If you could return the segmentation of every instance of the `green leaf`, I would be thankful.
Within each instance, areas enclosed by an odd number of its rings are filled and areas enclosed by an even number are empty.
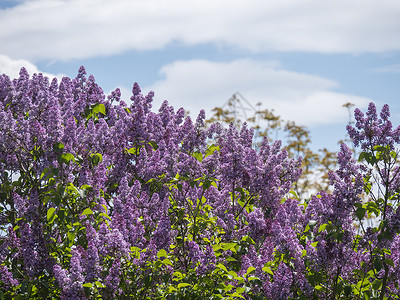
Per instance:
[[[168,259],[165,259],[161,262],[165,265],[173,266],[173,265],[172,261]]]
[[[366,210],[364,207],[361,207],[357,208],[356,213],[356,215],[360,221],[361,220],[364,218]]]
[[[389,150],[391,148],[388,148],[388,146],[377,145],[373,147],[373,150],[378,151],[385,152]]]
[[[49,168],[45,168],[42,172],[40,176],[40,180],[41,179],[47,174],[49,174],[47,173],[51,170]],[[47,179],[52,175],[50,172],[50,176],[46,176],[46,180]]]
[[[105,288],[106,286],[102,283],[98,281],[95,281],[95,284],[97,288]]]
[[[361,162],[364,158],[368,163],[369,158],[370,160],[371,154],[367,152],[361,152],[359,156],[358,161]]]
[[[209,188],[211,184],[211,181],[210,180],[206,180],[201,184],[199,185],[202,186],[205,190]],[[203,197],[204,199],[204,196]]]
[[[176,270],[173,274],[173,281],[179,281],[183,279],[184,277],[184,276],[181,272],[177,271]]]
[[[255,280],[261,280],[259,278],[254,276],[251,276],[246,279],[249,281],[249,282]]]
[[[221,247],[224,251],[231,250],[231,251],[236,253],[236,249],[235,248],[237,245],[237,243],[221,243]]]
[[[326,222],[325,224],[321,224],[319,228],[318,232],[324,231],[328,225]]]
[[[52,207],[48,209],[47,214],[47,221],[50,223],[52,223],[54,220],[56,216],[55,213],[55,209],[56,208]]]
[[[252,266],[248,267],[248,268],[246,272],[246,276],[250,274],[256,270],[256,268]]]
[[[92,110],[93,112],[93,113],[97,114],[100,113],[104,115],[106,115],[106,110],[104,104],[99,103],[95,105]]]
[[[97,166],[101,161],[102,163],[102,155],[99,153],[94,153],[96,154],[92,154],[91,157],[91,161],[93,165],[93,166]]]
[[[194,235],[197,235],[199,231],[199,226],[195,225],[192,225],[194,226],[192,227]]]
[[[82,213],[81,215],[83,216],[84,215],[89,215],[93,214],[93,212],[90,208],[86,208]]]
[[[243,238],[242,236],[242,241],[244,241],[250,244],[255,244],[254,240],[249,236],[244,236]]]
[[[372,154],[368,152],[361,152],[359,156],[359,157],[358,161],[360,162],[364,159],[368,164],[373,165],[378,161],[376,157]]]
[[[85,287],[90,288],[94,287],[93,286],[93,284],[91,283],[85,283],[81,286]]]
[[[165,249],[160,249],[157,254],[158,259],[159,258],[163,258],[161,257],[167,258],[168,256],[168,255]]]
[[[377,256],[376,259],[374,261],[374,265],[375,269],[379,272],[382,268],[382,263],[381,258],[380,260]]]
[[[198,161],[202,162],[202,160],[203,158],[201,153],[199,152],[196,152],[192,153],[192,156],[198,160]]]
[[[274,274],[270,267],[269,266],[265,266],[262,268],[262,272],[263,271],[273,276]]]
[[[137,148],[135,147],[133,147],[129,149],[125,148],[126,152],[130,154],[136,154]]]
[[[220,248],[221,250],[221,245],[219,244],[213,244],[212,247],[214,251],[215,252],[219,250]]]
[[[187,283],[179,283],[177,287],[179,288],[177,289],[180,289],[184,287],[191,286],[193,286],[191,284]]]
[[[236,292],[228,295],[231,297],[236,297],[245,299],[244,296],[240,295],[240,294]]]
[[[158,145],[155,141],[151,141],[150,140],[149,145],[151,145],[154,150],[157,150],[158,149]]]
[[[207,149],[205,153],[205,157],[206,157],[213,154],[215,151],[219,151],[220,148],[218,148],[220,147],[213,144],[211,145],[210,145]]]
[[[75,160],[74,156],[70,153],[65,153],[58,156],[60,157],[60,161],[61,163],[65,163],[69,165],[70,162]]]
[[[99,220],[101,218],[107,219],[111,221],[111,218],[108,214],[104,213],[100,213],[97,218]]]
[[[57,143],[53,144],[53,150],[57,153],[62,153],[65,147],[64,144],[60,143]]]
[[[228,261],[238,261],[236,259],[230,256],[228,257],[226,257],[225,260]]]
[[[303,249],[302,252],[302,258],[306,256],[307,254],[307,253],[306,249]]]
[[[381,286],[382,284],[382,280],[378,279],[377,279],[372,283],[372,287],[374,290],[378,290]]]
[[[131,246],[133,247],[130,247],[131,252],[134,258],[139,259],[140,257],[140,255],[141,249],[137,247]]]
[[[232,270],[228,271],[228,273],[232,279],[237,279],[238,277],[236,272]]]
[[[344,288],[344,292],[346,296],[349,296],[352,290],[351,286],[345,286]]]
[[[393,260],[389,259],[384,259],[384,261],[386,264],[391,266],[394,267],[394,263]]]
[[[372,185],[370,182],[366,182],[368,183],[365,183],[363,188],[366,194],[369,195],[370,191],[371,191]]]
[[[93,189],[93,187],[87,184],[85,184],[81,186],[80,189],[85,190],[92,191]],[[104,204],[103,205],[104,207]]]
[[[318,285],[314,287],[315,289],[319,291],[324,291],[325,292],[328,290],[326,288],[320,285]]]
[[[220,262],[217,266],[216,264],[216,267],[225,271],[226,272],[228,272],[227,268],[222,264]]]
[[[75,237],[75,232],[73,231],[69,231],[67,234],[69,243],[68,245],[70,248],[73,244]]]
[[[295,191],[290,191],[290,195],[291,193],[295,198],[296,200],[300,200],[299,197]]]
[[[376,202],[372,201],[369,201],[366,205],[367,211],[370,213],[368,214],[374,213],[376,217],[378,217],[380,213],[380,209]]]

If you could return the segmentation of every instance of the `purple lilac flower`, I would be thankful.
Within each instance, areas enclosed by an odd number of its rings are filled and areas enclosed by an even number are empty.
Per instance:
[[[189,241],[187,245],[188,249],[188,255],[190,259],[193,266],[194,267],[201,259],[203,255],[202,251],[200,249],[199,245],[194,241]]]
[[[390,114],[388,105],[385,104],[382,109],[379,118],[377,114],[375,105],[371,102],[368,107],[368,110],[366,116],[358,109],[355,110],[355,116],[356,122],[355,127],[348,125],[347,128],[349,135],[353,140],[355,147],[360,145],[362,150],[373,150],[373,146],[389,146],[392,151],[395,143],[393,142],[399,143],[400,139],[400,126],[395,129],[392,128],[392,125],[388,118],[389,118]]]
[[[54,265],[53,270],[54,276],[58,283],[62,291],[61,295],[61,299],[68,299],[81,300],[86,299],[83,288],[82,284],[84,283],[84,276],[82,275],[81,256],[80,251],[75,248],[72,252],[72,257],[71,259],[69,271],[65,270],[58,264]]]
[[[151,241],[155,246],[157,250],[162,249],[169,251],[169,249],[171,241],[170,234],[171,228],[171,224],[169,219],[167,216],[163,216],[159,222],[156,231],[155,231]]]
[[[213,249],[211,245],[207,245],[199,261],[200,263],[196,271],[198,275],[202,275],[214,270],[216,262],[216,257]]]
[[[3,283],[3,287],[7,290],[17,286],[18,284],[19,286],[19,281],[13,277],[13,274],[9,271],[7,267],[3,265],[1,265],[0,268],[0,283],[1,281]]]
[[[266,231],[269,229],[263,213],[260,208],[255,208],[253,212],[249,213],[247,217],[248,219],[249,226],[250,232],[250,237],[251,237],[257,242],[261,239],[262,239],[266,236],[268,232]]]
[[[112,266],[109,271],[109,273],[105,278],[104,282],[106,287],[104,291],[103,290],[103,295],[111,299],[115,297],[116,295],[121,293],[121,290],[119,289],[120,277],[120,272],[121,264],[119,259],[115,259],[113,262]]]
[[[264,282],[263,288],[266,295],[269,299],[288,299],[293,296],[291,289],[292,284],[294,279],[292,272],[286,264],[281,263],[277,269],[274,274],[274,279],[272,283],[268,281]]]

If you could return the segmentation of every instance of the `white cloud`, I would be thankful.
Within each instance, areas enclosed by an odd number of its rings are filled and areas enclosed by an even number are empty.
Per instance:
[[[160,0],[29,0],[18,6],[0,11],[0,42],[2,53],[14,58],[41,59],[66,59],[91,57],[99,55],[109,55],[132,49],[140,50],[159,49],[173,42],[194,45],[205,43],[223,44],[257,52],[274,50],[281,51],[305,51],[329,53],[341,53],[380,52],[400,49],[400,40],[398,36],[400,29],[400,0],[365,0],[361,2],[357,0],[338,0],[332,1],[310,0],[206,0],[196,1],[172,0],[168,1]]]
[[[253,105],[261,102],[263,108],[272,109],[285,120],[292,120],[299,124],[309,126],[345,123],[348,119],[348,112],[341,105],[350,102],[361,108],[365,108],[370,101],[365,98],[333,92],[334,88],[338,87],[338,83],[329,79],[311,75],[284,70],[275,62],[262,62],[246,59],[225,63],[202,60],[178,61],[163,67],[160,72],[165,78],[142,90],[146,92],[150,90],[155,90],[155,99],[154,108],[158,109],[163,100],[167,99],[175,108],[183,107],[191,112],[195,116],[202,108],[206,109],[207,116],[211,116],[210,112],[212,108],[222,106],[237,90]]]
[[[372,71],[378,73],[400,73],[400,64],[392,64],[394,65],[389,65],[378,68],[373,69]]]
[[[11,79],[18,78],[19,76],[20,68],[25,67],[30,75],[32,75],[35,73],[43,73],[43,75],[49,77],[50,80],[55,77],[56,77],[60,80],[63,76],[62,74],[58,74],[56,75],[48,73],[42,72],[37,68],[37,66],[27,60],[21,59],[14,60],[9,57],[5,55],[0,55],[0,74],[4,74],[8,75]]]

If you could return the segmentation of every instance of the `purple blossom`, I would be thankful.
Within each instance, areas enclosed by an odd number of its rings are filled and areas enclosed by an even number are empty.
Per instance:
[[[106,288],[103,292],[106,297],[110,298],[114,298],[116,295],[121,293],[121,290],[119,289],[120,277],[120,272],[121,264],[119,259],[115,259],[113,262],[108,275],[105,278],[105,284]]]
[[[157,250],[162,249],[169,251],[169,249],[171,241],[170,233],[171,229],[171,224],[169,219],[167,216],[163,216],[159,222],[156,231],[155,231],[151,241],[155,246]]]
[[[84,276],[82,275],[81,256],[80,251],[75,248],[72,252],[72,257],[70,263],[70,267],[68,271],[62,268],[60,265],[56,264],[53,269],[54,275],[62,291],[61,295],[61,299],[73,299],[80,300],[86,299],[83,288],[82,284],[84,283]]]
[[[197,266],[196,265],[201,259],[203,255],[202,251],[200,249],[199,245],[194,241],[189,241],[187,245],[188,249],[188,255],[191,261],[193,266]]]
[[[18,280],[14,278],[12,273],[10,272],[6,266],[2,265],[0,267],[0,280],[3,284],[3,286],[5,289],[9,289],[18,285],[19,284]]]
[[[368,107],[366,116],[358,109],[355,110],[355,116],[356,122],[355,127],[348,125],[347,130],[349,135],[353,140],[355,148],[360,145],[362,150],[373,150],[373,146],[389,146],[393,151],[394,143],[400,143],[400,126],[395,129],[392,128],[392,124],[389,120],[390,114],[388,105],[385,104],[382,109],[379,118],[377,114],[375,105],[371,102]]]
[[[264,215],[260,208],[254,208],[256,209],[252,212],[247,215],[248,220],[248,224],[250,231],[250,237],[252,237],[256,242],[263,238],[267,235],[268,231],[268,227],[267,222],[264,217]]]
[[[200,263],[196,270],[198,275],[202,275],[214,270],[215,268],[216,261],[216,257],[213,249],[211,245],[207,245],[199,261]]]
[[[373,205],[374,197],[366,198],[364,187],[373,171],[353,159],[353,153],[343,144],[338,155],[339,168],[331,173],[332,193],[320,192],[305,201],[290,200],[288,193],[301,174],[301,159],[291,160],[279,141],[271,143],[265,138],[257,151],[253,146],[253,131],[245,124],[239,129],[232,125],[224,130],[219,123],[205,128],[205,112],[201,110],[196,119],[186,117],[183,109],[176,110],[165,101],[158,110],[152,112],[153,91],[144,97],[137,82],[133,86],[130,107],[122,100],[120,90],[116,89],[107,97],[92,75],[88,75],[82,66],[76,78],[50,81],[41,74],[30,75],[22,68],[19,78],[11,80],[5,75],[0,76],[0,176],[2,188],[2,226],[9,226],[0,244],[0,273],[3,288],[14,289],[27,275],[31,281],[43,280],[43,274],[53,274],[56,280],[53,293],[64,299],[85,299],[84,283],[102,282],[106,287],[98,289],[102,297],[115,298],[123,293],[123,288],[142,289],[143,278],[149,274],[149,264],[157,263],[157,252],[163,248],[173,257],[171,266],[160,268],[164,273],[153,277],[148,294],[163,290],[162,275],[173,277],[176,269],[182,271],[182,266],[193,268],[200,279],[212,272],[217,261],[243,276],[251,266],[262,284],[255,286],[253,292],[269,299],[287,299],[302,294],[312,298],[313,287],[308,281],[312,272],[320,272],[329,288],[337,277],[350,284],[358,284],[353,269],[361,269],[361,261],[371,268],[369,247],[390,249],[385,257],[393,260],[394,267],[387,263],[390,290],[397,292],[399,256],[399,205],[395,195],[385,209],[385,231],[391,236],[378,241],[383,232],[368,227],[357,230],[353,224],[364,211],[356,209],[367,203]],[[359,109],[355,111],[356,124],[348,127],[349,135],[362,150],[376,154],[377,146],[387,147],[393,152],[400,139],[400,127],[393,129],[388,105],[384,105],[379,115],[374,104],[370,104],[365,116]],[[379,185],[386,185],[388,198],[398,192],[400,185],[399,166],[393,161],[393,166],[382,170]],[[236,243],[240,250],[225,251],[217,257],[212,246],[219,243]],[[194,217],[202,229],[194,238],[190,229]],[[68,163],[62,162],[60,155],[70,153],[75,157]],[[94,163],[92,155],[101,154],[102,160]],[[274,275],[262,270],[269,263]],[[82,216],[83,210],[90,207],[93,212]],[[56,208],[56,218],[46,214]],[[235,256],[236,262],[227,261],[227,256]],[[65,147],[57,150],[53,149],[59,142]],[[101,112],[90,111],[95,107],[101,108]],[[385,275],[382,269],[377,276]]]
[[[263,286],[265,293],[269,299],[288,299],[293,296],[293,292],[290,290],[294,280],[293,276],[293,272],[283,263],[281,263],[278,268],[274,274],[274,278],[273,282],[266,281]]]

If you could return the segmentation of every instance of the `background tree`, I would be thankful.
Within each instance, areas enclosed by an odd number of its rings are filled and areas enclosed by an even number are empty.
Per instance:
[[[254,129],[254,146],[257,150],[264,137],[272,142],[281,139],[283,142],[283,147],[291,158],[302,157],[302,174],[299,179],[295,184],[295,190],[301,199],[309,197],[312,193],[320,190],[327,191],[329,184],[329,178],[328,173],[337,167],[336,160],[337,153],[324,148],[315,152],[311,146],[311,136],[310,132],[305,126],[297,125],[295,122],[282,120],[280,116],[276,115],[273,110],[262,108],[262,104],[258,103],[255,109],[238,91],[221,107],[216,107],[212,110],[213,114],[206,122],[208,124],[215,122],[220,122],[225,128],[231,123],[238,127],[245,121],[250,128]],[[350,102],[347,106],[349,110],[351,106]]]

